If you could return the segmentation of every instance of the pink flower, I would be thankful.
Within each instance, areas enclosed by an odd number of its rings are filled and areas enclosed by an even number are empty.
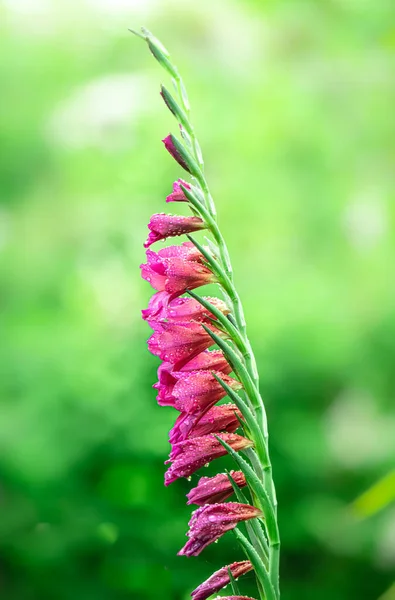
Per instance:
[[[189,167],[180,153],[176,147],[174,140],[177,139],[171,134],[167,135],[162,141],[164,144],[167,150],[170,154],[179,164],[182,168],[189,172],[191,171]]]
[[[187,534],[189,539],[185,546],[179,551],[178,555],[193,556],[197,556],[210,544],[214,542],[225,533],[235,528],[241,522],[262,516],[262,513],[257,507],[246,504],[230,502],[202,506],[193,512],[189,525],[190,528]]]
[[[221,600],[255,600],[254,598],[243,596],[228,596],[224,597],[221,597]]]
[[[229,374],[232,370],[232,369],[222,352],[218,350],[205,350],[205,351],[196,356],[185,364],[181,369],[177,369],[175,364],[175,370],[185,372],[189,371],[208,370],[221,371],[222,373]]]
[[[233,489],[227,474],[219,474],[212,477],[202,477],[200,478],[197,486],[190,491],[187,495],[188,500],[187,504],[196,504],[200,506],[207,504],[212,504],[226,501],[233,493]],[[239,488],[246,487],[247,483],[244,474],[240,471],[231,471],[230,474]]]
[[[206,226],[204,222],[201,218],[194,216],[187,216],[171,215],[163,213],[152,215],[148,227],[150,231],[147,241],[143,244],[146,249],[155,242],[166,239],[168,237],[173,237],[197,231],[205,228]]]
[[[188,202],[188,200],[185,195],[182,189],[181,190],[181,185],[183,185],[188,191],[191,187],[189,184],[181,179],[177,179],[179,180],[173,183],[173,192],[169,195],[167,196],[166,201],[167,202]]]
[[[179,371],[186,372],[204,369],[219,371],[225,374],[229,374],[232,369],[221,351],[217,350],[211,351],[205,350],[183,365],[179,363],[175,365],[169,362],[163,362],[158,369],[158,382],[153,387],[158,390],[157,400],[159,405],[168,405],[173,406],[174,402],[174,398],[172,392],[177,379],[172,374],[173,371]]]
[[[212,272],[203,264],[203,256],[190,242],[177,246],[170,246],[162,249],[157,253],[150,250],[146,251],[147,263],[141,264],[142,277],[152,285],[152,287],[158,291],[165,291],[175,296],[183,294],[189,289],[193,289],[206,284],[215,282],[216,278]]]
[[[215,319],[213,314],[205,308],[195,299],[188,297],[180,297],[172,298],[167,292],[163,291],[157,293],[152,296],[149,302],[148,308],[142,311],[142,318],[147,321],[154,330],[159,330],[162,321],[176,322],[193,320],[203,322],[208,321],[208,317]],[[205,297],[211,304],[225,314],[230,312],[224,301],[214,297]]]
[[[208,348],[214,343],[210,335],[204,329],[200,323],[192,321],[188,322],[173,323],[171,322],[162,322],[160,331],[155,331],[149,339],[148,344],[149,351],[163,360],[174,364],[180,361],[186,363],[194,357]]]
[[[173,462],[165,474],[165,485],[167,486],[181,477],[188,477],[206,464],[217,458],[227,454],[225,449],[213,434],[211,434],[175,443],[172,447],[169,459],[166,463]],[[217,435],[231,446],[236,451],[238,451],[253,446],[253,442],[246,438],[236,434],[225,433]]]
[[[173,376],[178,380],[173,389],[172,393],[175,399],[174,406],[177,410],[191,414],[197,414],[202,415],[210,408],[226,395],[226,392],[210,371],[203,370],[189,373],[181,372],[173,372]],[[239,390],[243,387],[238,381],[228,376],[221,373],[217,373],[223,380],[226,384],[234,390]]]
[[[235,562],[218,570],[214,573],[204,582],[200,585],[192,592],[191,596],[193,600],[205,600],[229,584],[230,580],[229,573],[229,569],[235,581],[241,576],[247,573],[253,569],[253,567],[250,561],[246,560],[246,561]]]
[[[230,433],[235,432],[239,426],[239,422],[237,417],[242,418],[240,412],[235,405],[230,403],[218,406],[214,406],[206,412],[203,416],[197,415],[189,415],[188,413],[182,412],[177,419],[169,435],[169,440],[171,444],[193,437],[197,437],[223,431]]]

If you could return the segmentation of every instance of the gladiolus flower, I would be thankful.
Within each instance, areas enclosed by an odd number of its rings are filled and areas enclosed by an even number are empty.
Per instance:
[[[183,191],[181,185],[189,190],[191,187],[189,184],[181,179],[177,179],[179,180],[173,183],[173,192],[166,197],[166,202],[189,202]]]
[[[214,406],[206,412],[203,416],[197,415],[191,415],[184,412],[179,415],[169,435],[169,440],[171,444],[193,437],[197,437],[223,431],[223,432],[232,433],[236,431],[240,424],[238,418],[242,418],[241,414],[236,405],[230,403],[218,406]]]
[[[168,237],[172,237],[194,232],[205,228],[206,226],[204,222],[200,217],[192,216],[187,216],[171,215],[163,213],[152,215],[148,227],[150,231],[147,241],[143,244],[146,249],[155,242],[166,239]]]
[[[234,492],[230,480],[226,474],[219,474],[212,477],[201,477],[198,482],[198,485],[190,491],[187,495],[188,500],[187,504],[196,504],[200,506],[207,504],[213,504],[227,500]],[[239,488],[245,487],[247,484],[244,474],[240,471],[231,471],[230,474]]]
[[[170,154],[179,164],[183,168],[190,173],[190,169],[189,167],[180,153],[177,149],[174,141],[176,138],[171,134],[167,135],[162,141],[164,144],[166,149]]]
[[[173,395],[175,399],[174,406],[177,410],[191,414],[197,414],[202,415],[227,394],[222,386],[210,371],[198,371],[190,373],[178,372],[173,372],[173,376],[178,380],[173,389]],[[242,389],[242,385],[236,380],[221,373],[217,373],[223,380],[226,384],[234,390],[238,390]]]
[[[228,596],[224,597],[221,597],[221,600],[255,600],[254,598],[243,596]]]
[[[161,323],[161,331],[155,331],[148,341],[148,347],[151,353],[161,358],[161,360],[175,364],[181,360],[185,363],[214,344],[212,338],[205,330],[200,323],[192,321],[176,323],[168,322]]]
[[[165,485],[168,485],[182,477],[188,477],[206,464],[217,458],[224,456],[228,453],[213,434],[210,435],[202,436],[175,443],[172,447],[169,459],[167,463],[171,462],[171,465],[165,474]],[[223,440],[236,451],[242,450],[249,447],[253,446],[253,442],[245,437],[234,434],[224,433],[217,436]]]
[[[179,551],[178,555],[193,556],[197,556],[210,544],[214,542],[225,533],[235,528],[241,522],[256,518],[262,515],[261,510],[254,506],[238,503],[230,502],[201,506],[192,515],[189,525],[190,528],[187,534],[189,539],[185,546]]]
[[[159,330],[162,321],[176,322],[185,321],[199,321],[201,322],[208,321],[208,318],[215,319],[214,315],[195,299],[188,297],[179,297],[171,299],[171,295],[163,291],[157,293],[152,296],[149,302],[148,308],[142,311],[142,316],[154,330]],[[225,302],[215,297],[205,297],[213,306],[225,314],[230,312]]]
[[[218,570],[214,573],[204,582],[195,589],[191,594],[192,600],[205,600],[211,596],[211,595],[225,587],[230,582],[229,569],[234,580],[238,579],[241,576],[251,571],[253,567],[250,561],[246,560],[246,561],[235,562]]]
[[[150,250],[146,251],[147,263],[140,265],[142,277],[152,285],[152,287],[158,291],[165,291],[175,296],[179,295],[203,285],[216,282],[216,277],[203,263],[203,257],[199,251],[190,243],[185,243],[179,246],[170,246],[162,249],[157,253]]]
[[[158,369],[158,382],[153,387],[158,390],[157,400],[159,405],[168,405],[173,406],[174,398],[172,395],[172,391],[177,380],[172,374],[173,371],[180,372],[187,372],[205,369],[210,370],[219,371],[225,374],[229,374],[232,369],[221,351],[217,350],[212,351],[206,350],[193,358],[185,364],[179,363],[175,364],[168,362],[163,362]]]

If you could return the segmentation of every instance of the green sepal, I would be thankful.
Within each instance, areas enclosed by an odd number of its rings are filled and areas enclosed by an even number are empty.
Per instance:
[[[253,520],[245,522],[246,529],[254,547],[259,554],[263,551],[266,560],[268,556],[268,548],[266,539],[263,531],[261,527],[258,519],[253,519]],[[231,484],[235,494],[238,502],[246,504],[251,504],[243,492],[236,483],[229,471],[226,470],[226,473]]]
[[[242,491],[241,489],[236,483],[232,476],[228,470],[226,470],[226,474],[231,484],[236,497],[238,501],[238,502],[246,504],[250,504],[250,503],[245,495]]]
[[[252,435],[256,437],[256,433],[260,431],[256,423],[255,418],[250,408],[244,400],[238,395],[236,391],[231,388],[223,379],[214,372],[213,371],[213,376],[223,388],[226,392],[229,397],[241,412],[245,420],[244,425],[247,425],[248,430]]]
[[[212,270],[214,274],[218,277],[220,277],[220,268],[216,260],[205,247],[189,234],[186,234],[186,236],[195,246],[201,253],[205,259],[208,265]]]
[[[186,114],[177,102],[164,85],[161,85],[161,95],[165,103],[177,120],[181,123],[184,128],[188,131],[189,127],[189,123],[188,118]]]
[[[181,77],[178,79],[179,83],[179,86],[180,94],[185,108],[188,112],[190,109],[190,105],[189,100],[185,86]]]
[[[238,339],[240,336],[237,330],[228,319],[226,315],[220,311],[217,307],[213,306],[209,301],[190,290],[188,290],[188,294],[197,301],[205,308],[211,312],[216,318],[218,322],[222,325],[224,329],[235,342],[237,344]]]
[[[214,255],[218,256],[219,254],[219,249],[217,245],[208,237],[204,236],[206,237],[204,238],[208,246],[213,253]]]
[[[264,516],[266,525],[266,528],[270,544],[278,544],[279,540],[278,528],[275,514],[267,493],[255,472],[252,468],[241,456],[238,452],[234,451],[232,447],[219,437],[220,436],[215,435],[216,438],[232,457],[244,474],[248,483],[248,484],[258,500]]]
[[[179,184],[184,194],[190,203],[194,206],[199,210],[202,217],[206,220],[208,216],[208,214],[203,204],[204,200],[198,197],[197,188],[193,188],[187,189],[183,184]]]
[[[186,167],[187,171],[197,178],[201,176],[200,168],[195,160],[192,155],[178,139],[172,134],[170,134],[171,140],[174,146],[177,153],[181,158]]]
[[[252,383],[251,378],[242,360],[234,349],[229,344],[210,329],[202,323],[202,326],[212,338],[222,351],[230,364],[233,370],[239,378],[245,389],[249,398],[249,391],[251,388]]]
[[[261,583],[265,594],[265,600],[276,600],[276,596],[268,573],[262,560],[258,553],[252,545],[242,533],[236,528],[233,530],[234,534],[242,547],[247,557],[253,565],[257,577]]]
[[[176,67],[171,63],[170,58],[170,54],[160,41],[152,35],[150,31],[142,27],[141,30],[143,35],[139,37],[144,37],[152,54],[161,65],[170,75],[176,79],[180,78]]]
[[[227,570],[229,578],[232,591],[232,593],[236,595],[240,595],[240,591],[231,571],[230,567],[228,566]]]
[[[264,533],[258,519],[253,519],[253,520],[245,522],[246,529],[254,547],[259,554],[263,552],[265,560],[265,564],[267,563],[269,552],[267,541]],[[240,488],[238,487],[231,474],[226,469],[226,473],[239,503],[250,504],[250,502]]]

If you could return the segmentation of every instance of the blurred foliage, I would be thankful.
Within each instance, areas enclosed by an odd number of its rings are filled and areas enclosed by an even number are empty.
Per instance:
[[[186,80],[223,232],[228,240],[262,376],[262,391],[267,402],[282,535],[282,583],[284,600],[394,599],[395,531],[394,481],[395,295],[393,272],[395,210],[393,157],[395,124],[392,114],[395,101],[393,1],[387,0],[228,0],[189,2],[175,0],[4,0],[0,7],[1,148],[0,169],[1,326],[0,513],[0,588],[6,600],[152,600],[162,598],[186,600],[191,590],[215,569],[242,556],[230,534],[197,559],[178,558],[191,510],[184,505],[187,481],[163,488],[163,464],[168,452],[167,433],[175,414],[157,406],[152,388],[158,363],[146,350],[147,329],[140,321],[140,312],[151,292],[138,276],[149,214],[164,210],[164,198],[181,172],[165,153],[159,139],[176,127],[157,94],[163,74],[141,42],[127,33],[127,27],[148,26],[170,48]],[[253,577],[245,576],[242,591],[253,594]]]

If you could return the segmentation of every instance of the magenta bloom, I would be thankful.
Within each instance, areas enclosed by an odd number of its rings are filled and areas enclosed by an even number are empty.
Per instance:
[[[205,351],[196,356],[179,369],[175,369],[183,372],[190,371],[207,370],[220,371],[223,373],[228,374],[232,371],[232,367],[230,366],[222,352],[219,350],[205,350]]]
[[[215,378],[212,372],[203,370],[189,373],[181,372],[173,372],[173,376],[178,380],[173,389],[173,395],[175,399],[174,406],[177,410],[191,414],[197,414],[202,415],[210,408],[226,395],[226,392],[220,383]],[[238,381],[222,373],[217,373],[217,376],[221,377],[226,384],[234,390],[239,390],[243,387]]]
[[[224,597],[221,597],[221,600],[255,600],[254,598],[243,596],[228,596]]]
[[[218,406],[214,406],[206,412],[203,416],[197,415],[192,415],[182,412],[177,419],[169,435],[169,440],[171,444],[193,437],[197,437],[223,431],[223,432],[232,433],[238,429],[239,425],[238,417],[242,418],[241,414],[236,405],[230,403]]]
[[[178,246],[170,246],[162,249],[157,253],[150,250],[146,251],[147,263],[140,265],[142,277],[152,285],[152,287],[158,291],[165,291],[175,296],[183,294],[187,291],[209,283],[215,282],[216,278],[212,272],[203,264],[203,257],[199,251],[197,251],[193,244],[188,242]]]
[[[230,502],[202,506],[193,512],[189,525],[190,528],[187,534],[189,539],[185,546],[179,551],[178,555],[193,556],[197,556],[210,544],[214,542],[226,532],[235,528],[241,522],[261,516],[262,512],[257,507],[246,504]]]
[[[190,169],[181,155],[177,149],[174,142],[175,137],[171,133],[162,140],[167,150],[170,154],[179,164],[182,168],[189,172],[190,172]]]
[[[213,504],[227,500],[233,493],[233,489],[228,477],[226,474],[219,474],[212,477],[202,477],[200,478],[197,486],[190,491],[187,495],[188,500],[187,504],[196,504],[200,506],[207,504]],[[244,474],[240,471],[231,471],[230,474],[237,485],[241,488],[246,486],[247,484]]]
[[[217,458],[225,455],[228,453],[213,434],[198,437],[175,443],[172,448],[168,462],[172,463],[165,475],[165,485],[168,485],[182,477],[188,477],[206,464]],[[237,451],[253,446],[253,442],[245,437],[235,434],[224,433],[217,435]]]
[[[174,402],[174,398],[172,392],[177,379],[172,374],[173,371],[180,372],[178,371],[186,372],[204,369],[219,371],[225,374],[229,374],[232,369],[221,351],[217,350],[211,351],[205,350],[183,365],[179,363],[175,365],[169,362],[163,362],[158,369],[158,382],[153,387],[158,390],[157,400],[159,405],[168,405],[173,406]]]
[[[188,191],[191,187],[189,184],[181,179],[177,179],[179,180],[173,183],[173,192],[169,195],[166,198],[166,202],[188,202],[188,200],[185,195],[181,187],[182,184]]]
[[[176,322],[183,321],[199,321],[201,322],[208,321],[208,317],[215,319],[214,315],[200,304],[197,300],[189,297],[180,297],[172,298],[167,292],[163,291],[157,293],[152,296],[149,302],[148,308],[142,311],[142,316],[154,330],[159,330],[162,321]],[[215,297],[205,297],[211,304],[225,314],[230,312],[225,302]]]
[[[200,323],[193,321],[189,322],[171,323],[173,322],[162,322],[160,331],[155,331],[149,339],[148,344],[149,351],[163,360],[174,364],[180,361],[184,363],[190,360],[194,357],[208,348],[214,343],[211,337],[204,329]]]
[[[171,430],[169,439],[171,443],[185,440],[193,429],[201,430],[201,434],[221,431],[215,427],[215,416],[222,417],[222,424],[231,421],[236,422],[236,430],[239,425],[234,410],[230,415],[228,409],[222,409],[201,424],[201,420],[210,408],[226,395],[224,388],[220,385],[211,372],[203,370],[194,372],[173,372],[172,375],[178,380],[172,389],[171,395],[174,399],[172,403],[169,394],[166,401],[182,413]],[[232,378],[219,372],[217,373],[233,390],[241,389],[241,384]]]
[[[246,561],[235,562],[216,571],[213,575],[200,585],[192,592],[191,596],[193,600],[205,600],[213,594],[217,592],[229,584],[230,580],[228,569],[230,570],[233,577],[236,581],[241,576],[247,573],[253,569],[253,567],[250,561],[246,560]]]
[[[148,238],[144,245],[146,249],[155,242],[166,239],[168,237],[172,237],[194,232],[206,228],[204,221],[200,218],[195,216],[187,216],[171,215],[162,213],[152,215],[148,227],[150,231]]]

